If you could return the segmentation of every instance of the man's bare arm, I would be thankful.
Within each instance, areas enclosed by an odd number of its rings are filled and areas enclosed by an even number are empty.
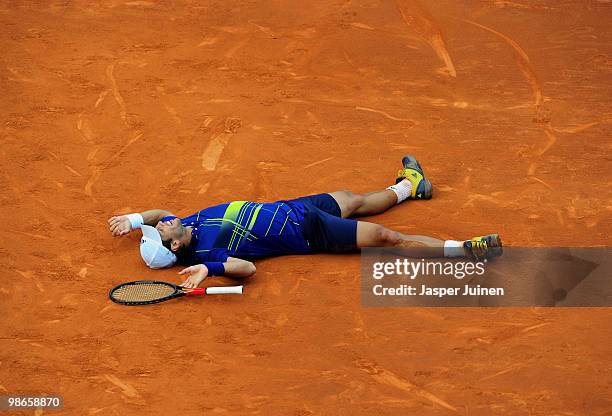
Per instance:
[[[234,279],[239,278],[245,278],[253,275],[256,271],[255,265],[251,262],[236,258],[228,257],[226,261],[223,264],[225,270],[223,276],[229,277]],[[189,274],[189,275],[180,285],[187,288],[196,288],[202,281],[206,279],[209,271],[206,265],[202,264],[198,264],[185,268],[179,272],[180,275]]]
[[[144,224],[154,226],[163,218],[167,216],[175,216],[168,211],[159,209],[152,209],[154,210],[149,210],[139,213],[143,216]]]
[[[243,278],[248,277],[252,275],[256,272],[256,268],[254,263],[238,258],[228,257],[224,265],[225,271],[224,276],[232,278]]]
[[[112,216],[108,221],[110,231],[113,236],[119,236],[127,234],[133,229],[127,215]],[[154,209],[145,211],[139,214],[143,217],[144,224],[154,226],[163,218],[167,216],[173,216],[173,214],[168,211],[159,209]]]

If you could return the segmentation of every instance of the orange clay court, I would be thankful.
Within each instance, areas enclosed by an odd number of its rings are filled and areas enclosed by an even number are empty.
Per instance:
[[[286,256],[257,262],[257,273],[246,281],[244,295],[177,300],[154,306],[127,308],[108,301],[108,289],[125,280],[156,279],[179,283],[178,268],[162,271],[147,269],[138,253],[139,232],[113,239],[108,230],[108,216],[163,207],[183,217],[210,205],[233,200],[268,201],[342,189],[365,192],[391,184],[403,154],[416,154],[435,187],[432,201],[410,201],[371,220],[402,232],[448,238],[499,232],[506,247],[608,246],[612,229],[610,142],[612,123],[612,4],[608,1],[367,1],[60,1],[26,2],[0,0],[0,87],[2,211],[0,306],[0,393],[62,394],[64,409],[10,411],[8,415],[454,415],[610,415],[612,411],[612,311],[602,308],[365,308],[360,304],[359,255]],[[216,277],[205,284],[228,285],[233,282]]]

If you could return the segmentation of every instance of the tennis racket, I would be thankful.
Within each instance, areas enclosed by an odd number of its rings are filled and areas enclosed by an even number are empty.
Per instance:
[[[140,280],[121,284],[113,288],[109,293],[109,298],[116,303],[129,306],[153,304],[162,302],[183,296],[187,296],[211,294],[243,294],[243,286],[214,287],[189,289],[167,282],[151,280]]]

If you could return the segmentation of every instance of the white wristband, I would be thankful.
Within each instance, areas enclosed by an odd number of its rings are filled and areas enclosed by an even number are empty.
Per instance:
[[[131,213],[133,214],[128,214],[127,217],[131,225],[132,230],[133,229],[140,229],[143,224],[144,224],[144,220],[141,214],[139,213]]]

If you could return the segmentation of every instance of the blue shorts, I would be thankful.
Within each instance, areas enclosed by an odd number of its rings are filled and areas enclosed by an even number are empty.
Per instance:
[[[330,194],[326,193],[297,198],[291,201],[302,203],[305,207],[304,217],[301,224],[303,234],[313,251],[322,252],[348,252],[357,250],[357,221],[352,219],[347,219],[341,218],[341,210],[338,204]]]

